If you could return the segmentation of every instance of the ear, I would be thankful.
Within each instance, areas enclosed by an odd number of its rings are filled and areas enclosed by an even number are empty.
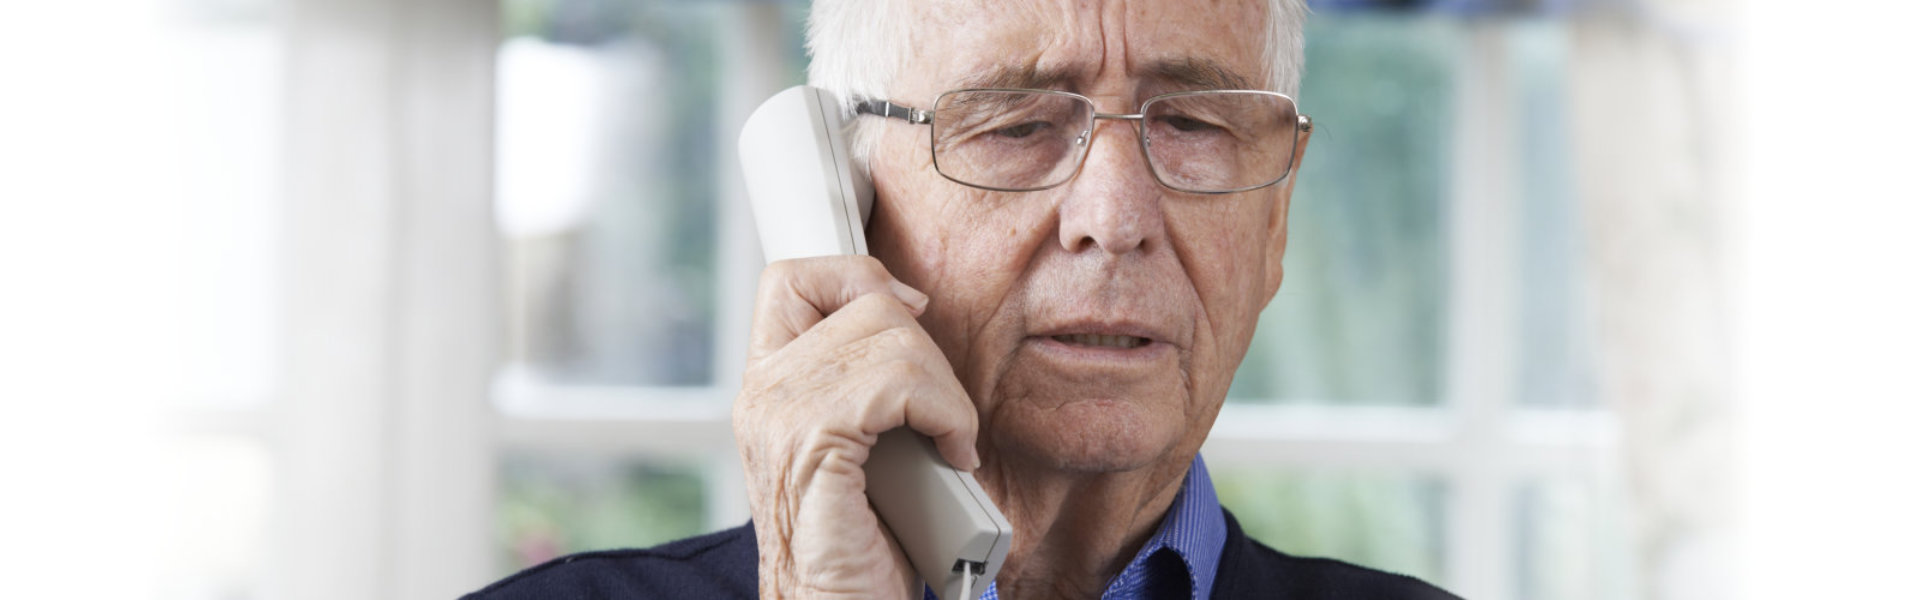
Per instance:
[[[1313,129],[1311,120],[1302,115],[1302,125],[1296,133],[1296,143],[1290,167],[1286,178],[1275,186],[1274,202],[1268,223],[1264,289],[1266,302],[1270,302],[1277,293],[1284,275],[1283,260],[1286,248],[1291,197],[1306,153]]]

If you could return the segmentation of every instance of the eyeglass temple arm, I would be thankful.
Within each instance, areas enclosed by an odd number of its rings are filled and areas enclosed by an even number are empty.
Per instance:
[[[855,103],[855,112],[859,114],[870,114],[890,118],[898,118],[914,124],[927,124],[931,122],[932,112],[895,104],[885,100],[870,100]]]

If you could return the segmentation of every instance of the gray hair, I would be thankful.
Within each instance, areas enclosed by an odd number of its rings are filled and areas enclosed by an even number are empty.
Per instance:
[[[911,56],[916,0],[814,0],[808,22],[807,46],[811,59],[808,71],[809,85],[832,91],[841,101],[843,114],[852,114],[852,103],[858,99],[890,99],[889,89]],[[1264,50],[1270,67],[1267,88],[1296,97],[1303,64],[1303,28],[1307,12],[1304,0],[1267,0],[1267,31]],[[851,154],[862,164],[879,141],[879,128],[862,125],[865,121],[856,119],[849,122],[848,136]]]

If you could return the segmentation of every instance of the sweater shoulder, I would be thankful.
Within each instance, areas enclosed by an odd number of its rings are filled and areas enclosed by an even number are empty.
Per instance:
[[[466,596],[462,600],[507,600],[530,599],[583,600],[661,598],[752,598],[757,596],[757,549],[751,524],[648,548],[595,551],[564,556],[526,569]]]

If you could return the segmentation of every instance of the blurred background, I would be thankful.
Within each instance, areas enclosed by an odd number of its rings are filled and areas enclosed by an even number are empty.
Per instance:
[[[739,524],[748,518],[726,415],[738,382],[760,256],[734,156],[737,126],[762,98],[804,80],[803,0],[96,0],[17,7],[0,51],[0,461],[10,490],[0,498],[1,561],[30,596],[219,600],[449,598],[566,552],[647,545]],[[1916,478],[1915,291],[1910,139],[1920,128],[1894,89],[1914,51],[1885,7],[1695,0],[1314,0],[1300,104],[1317,128],[1295,195],[1288,280],[1267,312],[1205,452],[1224,504],[1270,546],[1413,574],[1477,600],[1800,598],[1883,592],[1919,558]]]

